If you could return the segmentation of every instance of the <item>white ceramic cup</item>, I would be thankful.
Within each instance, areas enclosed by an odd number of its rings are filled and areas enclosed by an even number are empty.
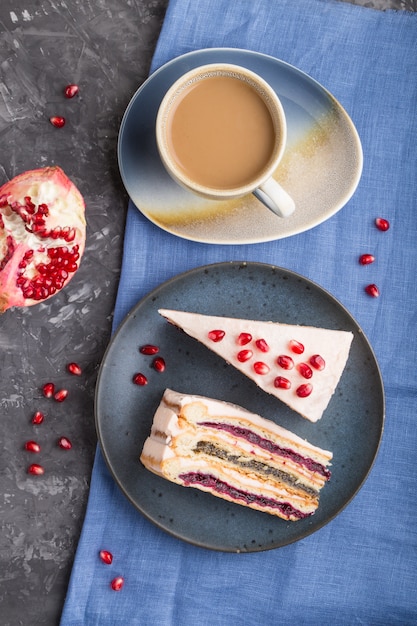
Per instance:
[[[285,114],[281,102],[272,87],[262,78],[248,69],[235,65],[218,63],[198,67],[181,76],[165,94],[158,111],[156,125],[156,139],[161,160],[170,176],[179,184],[188,190],[201,196],[214,200],[226,200],[240,197],[252,193],[266,206],[277,215],[281,217],[291,216],[295,208],[294,201],[273,177],[285,150],[287,133]],[[251,97],[263,101],[260,105],[269,112],[271,128],[267,157],[260,168],[254,170],[250,176],[237,184],[235,180],[219,184],[200,180],[187,169],[183,167],[175,149],[175,141],[181,141],[194,130],[190,120],[190,130],[185,117],[185,129],[173,140],[173,122],[179,108],[195,87],[202,87],[211,90],[214,83],[209,83],[211,79],[218,77],[240,82],[236,87],[251,91]],[[198,135],[192,147],[192,161],[210,147]],[[223,145],[227,132],[214,138],[217,155],[226,154],[230,146]],[[222,112],[224,102],[221,90],[212,110]],[[250,137],[246,129],[253,126],[251,122],[238,128],[238,133],[245,133],[244,139],[249,143]],[[197,124],[208,125],[202,113],[199,120],[200,111],[197,107]],[[234,125],[240,114],[238,110],[232,117],[230,125]],[[235,149],[239,150],[238,146],[242,137],[233,142]],[[212,146],[213,133],[209,133],[207,141]],[[257,134],[254,138],[262,143],[261,134]],[[250,150],[244,164],[252,159]],[[241,107],[239,100],[236,109]],[[235,156],[240,158],[241,154]]]

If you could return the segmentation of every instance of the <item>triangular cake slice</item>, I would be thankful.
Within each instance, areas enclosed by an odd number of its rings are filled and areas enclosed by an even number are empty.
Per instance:
[[[310,421],[315,422],[321,418],[339,382],[347,361],[353,336],[352,332],[313,327],[252,320],[248,320],[206,315],[174,310],[160,309],[159,313],[170,322],[220,356],[252,380],[263,390],[273,395]]]
[[[331,476],[328,466],[332,458],[332,453],[313,445],[273,422],[233,404],[201,396],[183,394],[167,389],[154,416],[150,434],[144,444],[140,458],[145,467],[161,477],[184,486],[196,488],[226,500],[294,521],[308,517],[315,512],[319,504],[319,493]]]

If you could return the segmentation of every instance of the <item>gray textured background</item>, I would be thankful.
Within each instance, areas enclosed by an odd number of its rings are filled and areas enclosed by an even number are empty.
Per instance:
[[[168,0],[0,0],[0,184],[27,169],[59,164],[82,192],[87,205],[87,245],[81,267],[66,289],[46,303],[28,309],[8,310],[0,319],[0,626],[58,624],[85,510],[96,441],[93,414],[94,389],[98,368],[109,339],[120,268],[123,235],[127,198],[118,173],[116,152],[117,136],[121,117],[133,93],[146,78]],[[361,0],[353,3],[377,9],[417,9],[417,0]],[[49,380],[70,390],[69,398],[61,404],[43,399],[39,388]],[[25,473],[28,465],[38,461],[46,467],[45,476],[34,478]],[[26,440],[34,438],[42,445],[42,455],[31,455],[22,448]],[[63,87],[72,81],[80,86],[79,96],[69,101],[63,97]],[[64,369],[69,361],[76,361],[84,368],[82,377],[71,377]],[[54,129],[48,121],[50,115],[64,115],[68,123],[61,129]],[[60,435],[69,436],[74,446],[70,451],[63,451],[55,444]],[[46,419],[43,425],[34,428],[30,421],[35,410],[45,411]]]

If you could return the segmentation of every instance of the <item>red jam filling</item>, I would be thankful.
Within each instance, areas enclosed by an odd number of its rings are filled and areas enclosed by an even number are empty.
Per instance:
[[[281,502],[241,490],[234,487],[225,482],[220,480],[209,474],[205,474],[200,472],[189,472],[178,475],[183,482],[185,486],[189,486],[198,484],[210,489],[220,494],[226,494],[234,500],[241,501],[248,505],[253,504],[263,507],[268,507],[277,509],[286,517],[295,517],[300,520],[313,514],[311,513],[304,513],[285,502]]]
[[[331,476],[331,472],[326,467],[312,459],[304,457],[293,450],[281,447],[273,442],[264,438],[250,430],[242,427],[224,423],[208,422],[202,422],[198,425],[225,431],[237,437],[242,438],[253,444],[258,446],[272,453],[291,460],[305,467],[309,470],[317,473],[329,480]]]

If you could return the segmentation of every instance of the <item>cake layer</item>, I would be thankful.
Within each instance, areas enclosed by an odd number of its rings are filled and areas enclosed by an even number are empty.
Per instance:
[[[186,395],[167,389],[155,414],[150,435],[145,442],[140,459],[149,470],[173,482],[207,491],[216,496],[294,521],[313,514],[319,504],[319,491],[330,478],[328,466],[332,457],[332,453],[313,445],[273,422],[233,404],[200,396]]]
[[[353,336],[351,332],[345,331],[260,321],[211,316],[175,310],[160,309],[159,313],[170,322],[220,356],[252,380],[262,389],[278,398],[304,417],[315,423],[321,418],[339,382],[347,361]]]

